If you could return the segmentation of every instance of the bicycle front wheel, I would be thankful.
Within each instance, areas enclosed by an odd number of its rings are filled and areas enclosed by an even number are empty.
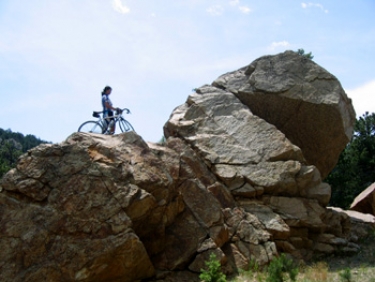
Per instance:
[[[122,118],[119,121],[119,125],[121,132],[125,132],[134,131],[134,129],[132,125],[126,120]]]
[[[79,127],[78,132],[94,133],[101,134],[103,133],[103,129],[102,125],[98,122],[94,121],[88,121],[84,123]]]

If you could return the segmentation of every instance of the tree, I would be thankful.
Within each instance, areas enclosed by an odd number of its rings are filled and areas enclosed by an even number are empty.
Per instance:
[[[164,135],[163,135],[161,139],[157,142],[160,146],[161,145],[165,146],[167,141]]]
[[[369,114],[367,111],[364,115],[357,119],[354,130],[355,131],[352,139],[341,154],[337,164],[326,180],[332,186],[332,194],[330,204],[337,207],[348,208],[356,196],[360,193],[375,181],[375,113]]]
[[[19,143],[16,142],[11,139],[6,140],[1,142],[0,151],[0,178],[4,174],[9,170],[15,166],[19,156],[23,153],[19,149]]]
[[[49,143],[39,139],[32,135],[28,135],[24,136],[23,134],[19,133],[12,132],[10,129],[4,130],[0,128],[0,178],[8,171],[16,166],[17,161],[19,157],[30,149],[42,143]]]
[[[307,53],[305,53],[304,49],[298,49],[296,53],[307,58],[308,59],[312,60],[314,57],[311,52]]]

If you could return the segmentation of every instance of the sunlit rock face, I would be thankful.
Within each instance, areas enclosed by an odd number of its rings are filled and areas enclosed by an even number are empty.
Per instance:
[[[199,281],[198,274],[212,253],[216,255],[226,273],[233,273],[248,266],[253,259],[260,265],[266,264],[280,252],[287,252],[298,258],[307,259],[314,253],[332,253],[338,250],[356,251],[355,238],[366,235],[367,229],[354,237],[351,216],[341,211],[326,208],[330,197],[330,186],[321,181],[337,160],[339,152],[352,134],[354,114],[350,101],[335,78],[314,63],[292,52],[286,52],[281,55],[262,57],[246,67],[218,78],[213,84],[200,87],[173,111],[163,130],[168,141],[164,145],[149,143],[133,132],[116,135],[102,135],[74,133],[61,143],[40,145],[21,156],[16,167],[5,175],[0,181],[1,262],[0,281],[136,281],[151,278],[161,281]],[[324,119],[328,119],[323,127],[318,126]]]
[[[264,119],[271,124],[275,125],[291,142],[301,148],[308,163],[317,167],[324,179],[328,175],[335,165],[341,152],[352,137],[355,120],[355,113],[351,101],[346,94],[337,78],[328,72],[313,61],[292,51],[287,51],[278,55],[261,57],[246,67],[223,75],[213,82],[214,86],[224,89],[233,93],[256,115]]]

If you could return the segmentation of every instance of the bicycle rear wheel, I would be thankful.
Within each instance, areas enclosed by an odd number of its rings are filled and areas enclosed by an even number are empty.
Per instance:
[[[121,131],[124,132],[134,131],[134,129],[132,125],[126,120],[122,118],[119,121],[119,126]]]
[[[86,122],[85,122],[79,127],[78,132],[95,133],[101,134],[103,133],[103,129],[102,125],[98,122],[94,121],[88,121]]]

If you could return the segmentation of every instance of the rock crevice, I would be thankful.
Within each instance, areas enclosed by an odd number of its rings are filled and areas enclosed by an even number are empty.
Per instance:
[[[330,197],[330,186],[322,181],[336,163],[340,153],[351,137],[355,117],[352,105],[337,79],[321,67],[291,51],[259,58],[248,66],[221,76],[210,85],[204,85],[188,97],[186,102],[175,109],[163,128],[167,141],[164,146],[146,142],[134,132],[111,136],[80,133],[74,133],[60,144],[49,144],[36,147],[20,158],[16,168],[7,173],[0,181],[1,262],[0,280],[5,281],[137,281],[151,278],[161,281],[180,281],[182,276],[194,281],[212,252],[219,259],[225,273],[235,273],[242,268],[246,269],[252,260],[263,266],[280,252],[286,252],[300,259],[308,259],[314,254],[328,254],[339,250],[349,252],[358,251],[357,240],[367,234],[375,221],[374,217],[365,222],[344,211],[326,208]]]

